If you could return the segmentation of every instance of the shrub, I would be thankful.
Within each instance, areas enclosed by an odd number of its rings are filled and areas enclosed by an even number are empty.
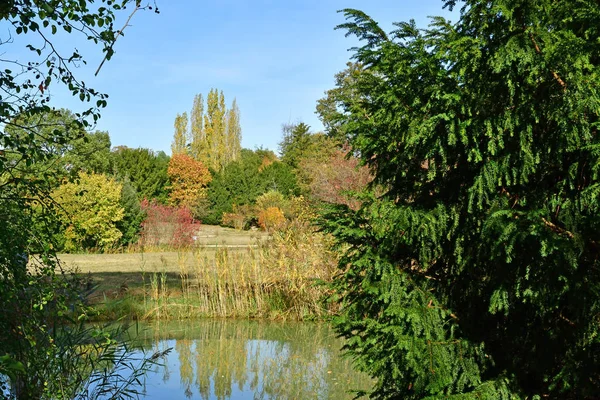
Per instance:
[[[140,243],[144,246],[171,247],[177,248],[191,246],[194,242],[196,234],[201,224],[194,219],[190,210],[186,207],[175,207],[160,204],[154,201],[149,201],[145,199],[141,203],[142,210],[146,211],[146,218],[142,224],[142,230]]]
[[[261,228],[262,229],[268,232],[271,232],[275,230],[278,230],[284,227],[287,221],[282,210],[277,207],[269,207],[259,212],[258,218],[258,223]]]

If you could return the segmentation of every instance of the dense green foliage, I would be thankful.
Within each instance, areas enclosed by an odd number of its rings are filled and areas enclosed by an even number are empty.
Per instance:
[[[167,173],[170,158],[163,152],[155,152],[149,149],[143,148],[134,149],[122,146],[114,149],[111,154],[112,173],[119,179],[123,181],[127,179],[135,189],[138,194],[139,200],[148,199],[155,199],[162,203],[166,203],[168,196],[168,192],[166,188],[170,182]]]
[[[119,34],[114,22],[121,10],[130,5],[134,12],[145,7],[140,2],[103,0],[96,1],[91,8],[87,1],[69,0],[26,1],[9,0],[0,2],[0,21],[7,34],[0,46],[25,45],[31,56],[17,52],[19,59],[11,59],[7,51],[0,61],[0,86],[3,90],[0,105],[0,290],[0,397],[27,399],[71,399],[86,391],[92,376],[98,365],[94,362],[104,362],[95,392],[104,391],[106,396],[116,398],[135,394],[129,383],[139,382],[139,373],[128,377],[120,374],[132,368],[140,372],[144,370],[129,362],[128,356],[119,357],[119,342],[112,340],[107,331],[80,329],[75,321],[85,322],[88,309],[83,301],[82,282],[58,271],[54,238],[60,226],[55,215],[57,208],[48,194],[71,170],[81,168],[95,173],[107,166],[98,150],[110,148],[108,137],[105,133],[86,134],[83,128],[91,128],[99,116],[99,109],[106,106],[106,97],[72,75],[72,69],[86,62],[78,50],[70,49],[64,54],[53,45],[54,35],[70,33],[100,46],[107,61],[114,54],[113,45]],[[49,90],[55,86],[62,87],[82,100],[92,102],[81,113],[71,114],[51,108]],[[71,160],[64,156],[67,151],[71,153]],[[112,368],[106,368],[110,359]]]
[[[117,222],[116,226],[122,234],[121,240],[120,244],[124,246],[131,245],[137,243],[141,229],[142,223],[146,215],[141,207],[137,192],[128,180],[125,180],[122,185],[122,189],[120,197],[120,205],[124,211],[123,219]]]
[[[71,111],[63,109],[45,111],[34,114],[23,114],[14,119],[12,124],[6,126],[5,133],[11,137],[6,141],[5,156],[9,164],[13,178],[26,180],[33,179],[55,186],[62,178],[75,177],[81,171],[93,173],[107,173],[110,168],[109,164],[110,140],[108,133],[104,132],[86,132]]]
[[[247,149],[242,149],[240,159],[230,163],[220,172],[214,174],[212,182],[208,186],[206,201],[204,205],[205,209],[204,214],[199,216],[203,223],[214,224],[220,224],[224,213],[229,213],[233,211],[234,206],[241,206],[253,204],[259,196],[270,190],[275,190],[286,196],[298,195],[299,191],[295,175],[291,167],[279,161],[272,161],[275,157],[272,153],[261,150],[254,151]]]
[[[322,160],[327,158],[330,152],[334,150],[335,144],[332,140],[322,133],[312,133],[309,126],[301,122],[296,124],[288,125],[283,125],[283,138],[279,145],[281,157],[281,161],[289,165],[295,169],[300,169],[300,164],[302,160],[310,159],[313,160]]]
[[[344,10],[348,22],[340,26],[363,41],[354,57],[369,73],[359,73],[353,84],[355,95],[338,98],[337,109],[343,117],[335,132],[343,132],[354,150],[371,169],[376,183],[387,189],[384,195],[367,203],[357,213],[342,207],[330,211],[324,228],[335,235],[344,250],[335,287],[343,312],[336,322],[338,332],[349,340],[347,347],[358,366],[378,379],[373,399],[510,399],[517,398],[590,399],[600,397],[600,267],[598,255],[600,241],[600,146],[599,137],[600,9],[595,1],[493,1],[467,0],[455,25],[436,17],[427,31],[418,29],[413,22],[397,24],[389,35],[362,11]]]

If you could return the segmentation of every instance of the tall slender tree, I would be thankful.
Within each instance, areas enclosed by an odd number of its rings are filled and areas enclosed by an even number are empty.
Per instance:
[[[196,160],[201,160],[205,161],[208,157],[208,150],[204,128],[204,100],[202,94],[197,94],[194,98],[194,100],[190,118],[191,119],[190,124],[190,152],[192,157]]]
[[[220,171],[229,163],[239,158],[241,149],[241,137],[240,114],[236,99],[233,100],[231,108],[227,109],[223,92],[216,89],[211,89],[206,98],[206,110],[203,95],[199,94],[195,96],[190,117],[190,130],[187,129],[188,119],[186,112],[177,116],[175,120],[175,132],[172,146],[173,154],[188,154],[194,159],[201,162],[213,171]]]
[[[239,108],[238,108],[236,99],[234,97],[231,107],[227,112],[226,137],[226,162],[228,163],[236,160],[239,158],[241,149],[241,130]]]
[[[201,160],[211,169],[217,171],[221,170],[224,165],[223,156],[225,148],[225,140],[224,136],[225,130],[225,122],[224,118],[226,114],[226,110],[223,92],[212,88],[207,97],[207,111],[204,117],[204,126],[206,134],[206,139],[208,151],[208,155],[207,160]]]
[[[178,114],[175,119],[174,128],[174,135],[172,145],[171,144],[172,155],[181,154],[186,154],[188,151],[187,145],[188,143],[188,116],[186,112],[182,114]]]

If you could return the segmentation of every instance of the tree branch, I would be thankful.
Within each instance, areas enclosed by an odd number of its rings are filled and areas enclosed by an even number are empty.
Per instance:
[[[556,72],[557,71],[551,71],[552,74],[555,79],[560,84],[563,89],[563,91],[566,91],[567,87],[566,83],[564,82]],[[541,54],[541,50],[534,37],[532,33],[530,31],[529,36],[534,46],[535,50],[537,54]]]
[[[136,12],[142,8],[138,0],[134,9],[128,18],[124,25],[119,31],[115,37],[115,38],[108,48],[104,57],[96,71],[94,76],[97,76],[105,62],[110,56],[113,51],[113,47],[120,36],[122,36],[125,29],[129,24],[132,18]]]

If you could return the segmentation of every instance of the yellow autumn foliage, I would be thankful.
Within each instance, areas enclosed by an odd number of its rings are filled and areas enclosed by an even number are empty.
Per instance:
[[[99,174],[90,174],[81,172],[77,181],[64,183],[52,193],[52,198],[57,202],[61,219],[66,226],[65,234],[65,250],[70,251],[95,248],[96,249],[105,250],[117,244],[122,235],[115,224],[124,218],[124,210],[120,203],[122,185],[115,180]]]

